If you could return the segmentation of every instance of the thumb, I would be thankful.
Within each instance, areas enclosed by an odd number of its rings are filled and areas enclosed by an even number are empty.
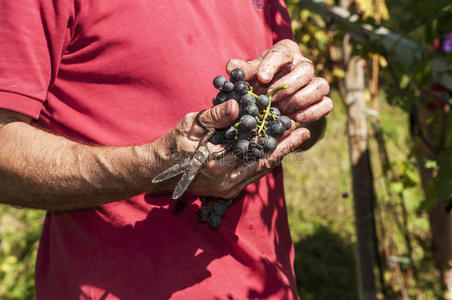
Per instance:
[[[239,112],[238,102],[234,100],[230,100],[206,110],[200,115],[200,120],[210,127],[219,128],[224,128],[229,126],[237,119]]]

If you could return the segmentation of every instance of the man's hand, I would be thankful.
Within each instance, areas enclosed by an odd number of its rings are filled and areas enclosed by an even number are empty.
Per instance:
[[[302,124],[313,122],[318,120],[327,114],[332,110],[333,106],[332,100],[326,96],[329,91],[329,84],[325,79],[314,77],[314,68],[312,62],[303,56],[298,46],[294,41],[288,40],[282,40],[274,45],[272,48],[261,53],[256,59],[247,62],[240,59],[231,59],[227,65],[227,72],[229,73],[235,68],[242,68],[245,72],[248,80],[259,94],[263,94],[281,85],[288,84],[289,88],[279,92],[273,97],[273,101],[280,110],[282,114],[288,116],[295,121]]]
[[[221,159],[210,161],[198,174],[196,178],[189,187],[188,192],[196,195],[226,198],[234,198],[249,184],[256,181],[267,173],[278,164],[282,157],[292,150],[300,146],[310,135],[309,131],[305,128],[296,129],[292,128],[283,138],[274,152],[257,161],[251,162],[245,162],[231,153]],[[189,156],[195,151],[200,139],[206,132],[197,124],[195,119],[196,113],[189,113],[176,126],[161,139],[155,143],[156,149],[165,165],[170,166]],[[239,113],[238,105],[235,100],[231,100],[205,111],[201,116],[202,121],[210,127],[223,128],[231,125],[236,119]],[[170,191],[175,188],[178,178],[165,182],[159,183],[159,190]],[[208,144],[210,152],[217,151],[221,148],[212,144]]]

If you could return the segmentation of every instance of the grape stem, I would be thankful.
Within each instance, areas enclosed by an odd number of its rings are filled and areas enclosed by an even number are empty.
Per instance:
[[[265,126],[265,122],[267,118],[270,114],[270,110],[272,101],[272,96],[273,96],[278,92],[285,89],[289,88],[289,85],[285,84],[287,85],[282,85],[277,87],[267,94],[267,95],[269,99],[269,103],[265,110],[262,112],[264,112],[264,116],[262,119],[262,123],[258,126],[258,130],[257,135],[258,135],[264,130],[264,133],[266,133],[264,129]]]
[[[258,98],[258,95],[256,94],[251,90],[252,91],[248,91],[248,93],[252,95],[256,98]]]

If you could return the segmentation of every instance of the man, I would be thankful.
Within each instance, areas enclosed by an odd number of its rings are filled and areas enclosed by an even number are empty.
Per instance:
[[[301,55],[291,36],[287,12],[282,1],[125,1],[38,0],[34,1],[2,1],[0,27],[0,108],[0,185],[3,203],[48,210],[40,243],[36,269],[37,299],[245,299],[249,298],[284,299],[297,298],[293,267],[293,253],[284,203],[281,168],[274,168],[279,159],[309,138],[307,128],[292,129],[271,156],[251,164],[243,164],[229,156],[221,161],[210,162],[197,177],[182,200],[188,205],[181,213],[174,214],[175,202],[169,198],[176,181],[156,185],[150,183],[153,177],[173,164],[172,153],[192,153],[204,131],[194,121],[195,112],[210,107],[214,91],[210,80],[224,72],[224,66],[228,59],[227,72],[238,66],[246,71],[247,79],[267,90],[288,82],[290,88],[279,93],[274,100],[284,114],[301,123],[308,123],[319,119],[332,109],[325,80],[314,78],[312,64]],[[196,221],[201,195],[236,199],[219,229],[215,231]],[[230,125],[238,117],[238,106],[233,100],[205,111],[201,118],[207,125],[220,128]]]

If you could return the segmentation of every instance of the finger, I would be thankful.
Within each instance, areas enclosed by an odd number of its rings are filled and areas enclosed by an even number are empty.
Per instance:
[[[246,76],[246,81],[250,81],[252,79],[256,76],[257,68],[265,55],[268,51],[269,50],[265,50],[256,58],[254,60],[248,61],[240,60],[242,59],[233,58],[229,60],[226,66],[226,70],[229,75],[231,73],[233,69],[238,68],[242,69],[245,72]]]
[[[206,110],[200,115],[200,120],[210,127],[217,128],[224,128],[231,125],[237,118],[239,113],[239,109],[237,101],[233,100],[230,100]]]
[[[299,49],[297,44],[292,41],[283,40],[274,45],[268,52],[264,57],[257,70],[257,77],[259,81],[265,84],[270,82],[273,78],[276,73],[283,67],[295,61],[297,63],[302,56]]]
[[[327,97],[323,97],[321,101],[319,101],[304,109],[295,113],[290,116],[292,120],[302,123],[307,123],[312,122],[318,120],[322,117],[329,113],[333,108],[333,103],[331,99]]]
[[[309,84],[300,90],[290,97],[279,102],[279,107],[282,113],[287,114],[295,112],[307,107],[318,101],[322,100],[329,92],[329,83],[323,78],[314,78]]]
[[[280,79],[271,84],[269,88],[269,92],[273,89],[282,85],[288,85],[289,87],[285,89],[278,92],[273,96],[272,101],[277,102],[295,93],[303,87],[310,83],[314,78],[314,68],[312,63],[304,61],[296,65],[294,69],[286,75]]]

